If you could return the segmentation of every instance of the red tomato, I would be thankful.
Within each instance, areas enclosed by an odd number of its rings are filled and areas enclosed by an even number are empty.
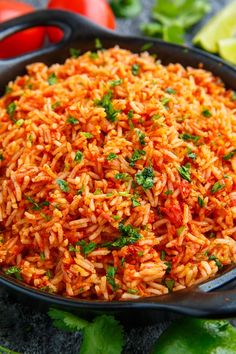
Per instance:
[[[50,0],[48,4],[48,9],[60,9],[75,12],[88,18],[92,21],[104,27],[111,29],[115,29],[115,18],[113,13],[111,9],[106,0]],[[61,40],[63,36],[62,32],[60,29],[49,27],[48,32],[49,37],[52,42],[57,42]]]
[[[22,31],[7,38],[0,42],[0,58],[7,58],[12,57],[31,51],[35,50],[41,47],[43,43],[44,39],[45,29],[42,27],[35,27]],[[3,22],[30,12],[34,11],[34,7],[28,4],[20,2],[13,0],[0,0],[0,22]]]

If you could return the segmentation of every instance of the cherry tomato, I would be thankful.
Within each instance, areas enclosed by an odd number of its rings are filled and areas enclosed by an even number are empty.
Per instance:
[[[35,27],[22,31],[7,38],[0,42],[0,58],[7,58],[17,56],[27,52],[35,50],[41,47],[44,41],[45,29],[42,27]],[[3,22],[30,12],[34,12],[34,7],[29,4],[24,3],[13,0],[0,0],[0,22]]]
[[[74,12],[89,18],[92,21],[104,27],[111,29],[115,29],[115,18],[111,9],[109,5],[106,0],[50,0],[48,4],[48,9],[62,9]],[[48,33],[49,37],[52,42],[57,42],[61,40],[63,36],[63,34],[61,30],[54,27],[48,27]]]

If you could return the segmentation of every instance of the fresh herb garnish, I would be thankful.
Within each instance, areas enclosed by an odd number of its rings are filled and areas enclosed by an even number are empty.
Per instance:
[[[12,266],[8,268],[5,272],[6,275],[12,275],[18,280],[22,280],[22,278],[21,273],[20,275],[21,269],[19,267],[15,266]]]
[[[95,100],[95,105],[100,106],[105,110],[107,120],[111,122],[115,122],[117,120],[117,116],[119,112],[119,110],[116,110],[113,106],[111,99],[112,99],[112,93],[110,90],[108,93],[103,96],[101,100]]]
[[[198,203],[201,209],[202,208],[206,205],[205,204],[203,198],[202,199],[199,195],[198,198]]]
[[[49,279],[53,278],[52,277],[52,272],[49,270],[47,270],[45,274],[48,278]]]
[[[137,199],[139,198],[139,194],[135,193],[131,198],[132,204],[133,207],[137,207],[141,205],[141,204]]]
[[[99,58],[99,56],[97,52],[91,52],[89,56],[90,56],[90,58],[94,60],[95,59]]]
[[[6,110],[9,117],[13,122],[14,120],[14,115],[16,110],[16,106],[17,107],[15,102],[11,102],[7,107]]]
[[[141,159],[143,155],[144,157],[146,154],[147,153],[143,150],[134,150],[134,151],[130,160],[129,160],[131,168],[132,167],[134,167],[136,162],[137,161]]]
[[[75,155],[74,161],[81,163],[80,162],[82,161],[83,157],[83,153],[82,152],[78,150]]]
[[[142,7],[140,1],[141,0],[110,0],[110,5],[116,17],[127,18],[132,18],[137,16],[141,11]]]
[[[210,109],[204,108],[206,109],[203,109],[201,113],[203,116],[208,118],[212,116],[212,113],[208,110]]]
[[[150,43],[145,43],[141,48],[141,52],[146,51],[152,47],[153,45],[153,43],[148,42]]]
[[[3,161],[4,159],[4,157],[2,153],[0,153],[0,161]]]
[[[231,101],[236,101],[236,91],[233,91],[231,98]]]
[[[78,58],[80,56],[81,52],[81,50],[75,48],[71,48],[69,49],[70,55],[72,58]]]
[[[230,160],[233,156],[234,158],[234,156],[236,153],[236,149],[233,150],[227,154],[223,156],[223,159],[226,161]]]
[[[119,173],[115,174],[114,178],[118,180],[122,180],[126,181],[130,179],[131,178],[129,174],[125,173]]]
[[[144,133],[138,130],[137,129],[136,133],[139,139],[139,141],[140,145],[145,146],[146,145],[145,138],[146,137]]]
[[[135,179],[137,183],[137,184],[142,186],[144,190],[152,188],[154,184],[154,180],[155,174],[154,176],[153,168],[151,167],[145,167],[143,170],[137,173],[136,172]]]
[[[74,248],[74,246],[70,244],[68,248],[69,252],[78,252],[78,248],[77,250],[75,246]]]
[[[170,98],[166,97],[162,97],[164,98],[160,98],[162,99],[160,100],[163,105],[163,106],[167,107],[170,101]]]
[[[114,153],[111,153],[106,157],[107,161],[110,161],[115,159],[118,158],[118,155]]]
[[[40,260],[43,261],[45,260],[45,254],[46,253],[42,252],[40,254]]]
[[[82,330],[83,337],[82,342],[80,349],[80,353],[87,354],[98,354],[100,353],[119,354],[122,352],[122,348],[124,344],[123,331],[123,327],[119,323],[113,316],[109,315],[103,315],[96,317],[91,323],[74,315],[70,313],[64,311],[51,308],[48,314],[53,319],[53,323],[54,327],[64,330],[68,332],[77,332]]]
[[[163,250],[161,250],[160,257],[161,260],[164,261],[166,256],[166,252]]]
[[[39,202],[40,203],[35,202],[35,201],[32,197],[25,195],[27,196],[25,196],[28,201],[32,204],[32,210],[41,210],[43,207],[48,206],[51,204],[47,201]]]
[[[165,281],[163,282],[166,287],[168,288],[169,292],[172,292],[175,284],[175,281],[172,279],[167,278],[163,280]]]
[[[51,105],[52,110],[55,110],[56,108],[60,107],[61,103],[60,101],[57,101]]]
[[[120,218],[120,216],[118,215],[113,215],[112,218],[116,221],[118,221]]]
[[[102,194],[102,190],[99,188],[95,190],[94,195],[98,195]]]
[[[20,119],[16,121],[15,124],[19,127],[20,127],[24,124],[24,120],[22,119]]]
[[[56,182],[62,191],[68,193],[69,191],[69,186],[67,181],[60,179],[59,178]]]
[[[168,189],[164,194],[167,195],[172,195],[173,194],[173,190]]]
[[[176,92],[173,88],[169,87],[165,90],[167,92],[165,93],[172,94],[176,94]]]
[[[53,73],[49,75],[48,78],[48,83],[49,85],[53,85],[57,84],[58,80],[56,75],[57,74]]]
[[[138,64],[133,64],[131,70],[132,70],[132,74],[135,76],[138,76],[140,72],[140,65]]]
[[[179,227],[176,231],[177,235],[180,236],[186,228],[186,226],[182,225],[184,226]]]
[[[186,133],[182,133],[184,134],[180,134],[179,137],[184,140],[187,141],[194,141],[192,142],[197,143],[199,141],[200,137],[200,136],[193,135]]]
[[[105,247],[113,249],[114,248],[121,248],[127,245],[133,244],[138,241],[141,237],[141,234],[138,232],[139,230],[135,228],[131,225],[124,225],[121,221],[118,228],[121,234],[121,237],[112,242],[108,242],[103,244],[102,246]]]
[[[85,137],[85,138],[89,139],[93,138],[93,134],[92,134],[88,132],[81,132],[79,133]]]
[[[213,194],[225,188],[225,184],[223,184],[219,181],[217,181],[213,186],[211,189],[211,193]]]
[[[109,266],[108,266],[106,274],[106,278],[108,283],[112,286],[112,290],[115,291],[116,291],[118,287],[115,281],[115,275],[117,271],[117,267]]]
[[[192,150],[191,149],[187,147],[187,157],[193,159],[191,160],[195,160],[197,156],[196,153],[192,152]]]
[[[78,244],[81,248],[82,253],[86,258],[88,255],[88,254],[95,250],[97,248],[97,244],[93,242],[88,243],[87,244],[85,240],[81,240],[76,243],[77,246]]]
[[[95,48],[98,49],[102,49],[103,47],[103,46],[99,38],[96,38],[95,41]]]
[[[109,83],[111,87],[115,87],[121,85],[123,83],[123,79],[119,79],[115,80],[109,81]]]
[[[5,88],[5,94],[8,94],[12,92],[13,90],[11,87],[7,86]]]
[[[210,260],[214,260],[219,270],[223,268],[223,266],[221,262],[219,260],[215,255],[210,255],[208,259]]]
[[[186,180],[190,183],[191,183],[190,168],[191,167],[190,164],[186,164],[185,166],[180,166],[180,168],[178,168],[178,171],[181,177]]]
[[[78,124],[79,122],[77,119],[72,116],[69,116],[68,120],[67,118],[67,123],[74,125]]]
[[[41,212],[40,215],[43,219],[45,219],[46,222],[50,221],[52,218],[51,216],[45,213]]]
[[[170,272],[172,268],[172,262],[170,261],[166,262],[163,263],[167,266],[166,271],[167,274],[170,273]]]

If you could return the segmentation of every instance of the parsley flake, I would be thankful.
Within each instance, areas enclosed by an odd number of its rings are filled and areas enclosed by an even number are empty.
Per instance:
[[[121,248],[127,245],[133,244],[138,241],[141,237],[141,234],[138,232],[139,230],[135,228],[131,225],[125,225],[121,222],[120,221],[118,228],[120,232],[121,236],[119,238],[112,242],[108,242],[103,244],[102,246],[110,249],[117,248]]]

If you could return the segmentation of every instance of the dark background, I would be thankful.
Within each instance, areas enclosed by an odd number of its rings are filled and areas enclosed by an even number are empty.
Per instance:
[[[34,312],[29,308],[17,303],[9,296],[5,290],[0,289],[0,345],[25,354],[77,354],[79,351],[81,337],[80,333],[65,333],[52,327],[51,321],[46,313]],[[168,326],[170,322],[164,322],[156,325],[131,328],[125,328],[125,336],[126,344],[123,353],[128,354],[146,354],[150,353],[151,347],[163,330]],[[151,9],[155,0],[142,0],[143,6],[143,10],[140,16],[132,20],[117,20],[117,31],[129,34],[140,34],[139,27],[141,22],[148,22]],[[188,43],[191,44],[191,38],[194,34],[212,14],[220,9],[231,0],[212,0],[212,11],[203,21],[193,28],[192,32],[188,36]],[[27,0],[37,7],[43,7],[47,2],[47,0]]]

